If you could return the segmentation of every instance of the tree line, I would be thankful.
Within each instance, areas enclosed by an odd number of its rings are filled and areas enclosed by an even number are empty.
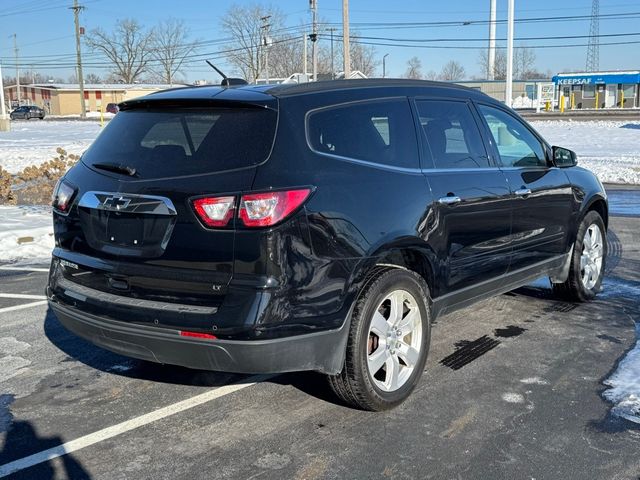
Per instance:
[[[304,36],[310,34],[310,25],[285,26],[286,15],[277,7],[254,4],[230,6],[220,21],[219,30],[223,36],[221,40],[204,41],[192,38],[189,27],[181,20],[169,19],[152,26],[146,26],[135,19],[119,19],[109,31],[100,27],[90,30],[84,37],[86,59],[85,64],[89,69],[98,64],[104,65],[105,74],[88,73],[84,79],[85,83],[185,83],[184,71],[188,65],[201,64],[204,69],[204,59],[211,59],[215,65],[224,60],[228,76],[240,76],[250,82],[266,77],[268,71],[270,78],[281,78],[304,71]],[[329,28],[326,21],[320,19],[318,29],[318,73],[325,78],[332,78],[343,69],[341,30]],[[432,69],[424,73],[421,58],[414,56],[408,60],[402,78],[457,81],[469,78],[465,69],[459,61],[449,60],[438,73]],[[374,46],[359,41],[358,32],[352,32],[350,40],[351,69],[360,71],[370,77],[375,76],[381,62]],[[528,79],[545,77],[535,67],[536,56],[534,50],[519,45],[514,54],[514,79]],[[36,72],[21,72],[21,84],[36,83],[65,83],[62,78],[43,75]],[[497,50],[493,75],[496,80],[503,80],[506,75],[506,56],[504,50]],[[478,63],[482,72],[480,78],[472,75],[471,79],[490,78],[486,48],[479,51]],[[311,59],[312,41],[307,41],[308,55],[307,72],[312,73]],[[4,76],[5,84],[15,84],[15,77]],[[78,83],[75,74],[66,79],[71,83]],[[214,45],[216,51],[206,51]]]

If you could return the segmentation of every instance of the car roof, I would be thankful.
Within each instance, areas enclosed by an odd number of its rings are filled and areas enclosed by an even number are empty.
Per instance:
[[[195,101],[202,100],[220,102],[239,102],[256,105],[273,104],[276,98],[322,93],[353,90],[354,91],[372,90],[372,96],[379,95],[375,90],[381,89],[411,91],[416,95],[436,92],[440,95],[447,96],[447,91],[458,97],[462,95],[466,97],[488,99],[492,98],[477,90],[452,83],[421,80],[399,79],[357,79],[353,80],[334,80],[313,82],[298,84],[248,85],[232,87],[224,87],[211,85],[176,88],[152,93],[148,95],[120,103],[121,108],[126,109],[149,103],[179,101]]]

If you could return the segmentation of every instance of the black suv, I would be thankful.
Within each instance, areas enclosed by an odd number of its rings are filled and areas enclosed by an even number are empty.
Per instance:
[[[179,88],[123,102],[119,113],[56,187],[53,203],[56,242],[47,291],[50,305],[66,328],[104,348],[136,358],[203,369],[251,373],[313,370],[326,373],[338,397],[364,409],[381,410],[400,404],[417,384],[425,364],[433,319],[547,275],[561,295],[579,301],[591,300],[600,289],[604,269],[608,207],[604,188],[592,173],[577,166],[574,152],[550,145],[513,111],[482,93],[450,84],[399,80],[354,80],[295,85]]]
[[[35,106],[20,106],[13,110],[10,114],[10,120],[23,119],[29,120],[32,118],[36,118],[42,120],[45,116],[45,112],[42,108]]]

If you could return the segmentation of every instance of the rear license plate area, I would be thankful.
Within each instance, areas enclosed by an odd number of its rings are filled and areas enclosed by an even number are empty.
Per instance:
[[[144,219],[125,214],[109,212],[106,223],[106,230],[107,242],[123,246],[140,246],[144,245]]]

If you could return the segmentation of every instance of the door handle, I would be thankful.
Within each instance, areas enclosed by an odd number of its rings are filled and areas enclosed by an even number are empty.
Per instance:
[[[520,189],[519,189],[514,192],[516,196],[518,196],[523,197],[531,194],[531,190],[527,188],[522,188]]]
[[[439,198],[438,203],[445,205],[450,205],[454,204],[459,203],[463,200],[458,196],[453,195],[449,195]]]

